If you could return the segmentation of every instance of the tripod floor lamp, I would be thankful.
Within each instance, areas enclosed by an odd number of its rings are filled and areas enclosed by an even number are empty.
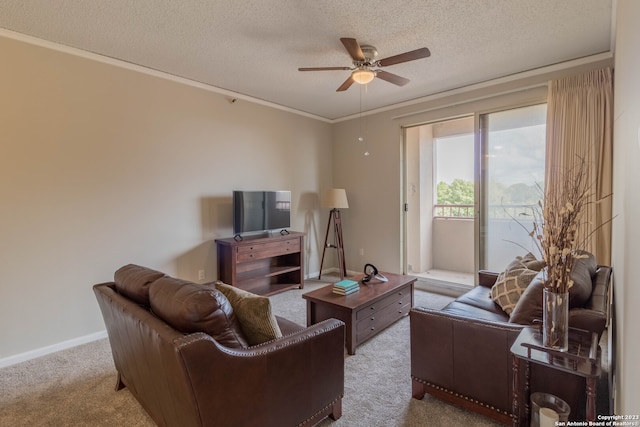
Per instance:
[[[346,266],[344,254],[343,237],[340,213],[340,209],[348,208],[348,203],[345,189],[328,189],[323,193],[322,202],[322,207],[331,208],[326,234],[319,275],[318,279],[321,279],[322,270],[325,254],[327,248],[333,248],[337,249],[338,262],[341,280],[346,276]],[[333,236],[334,238],[333,243],[329,243],[329,234],[332,227],[334,231]]]

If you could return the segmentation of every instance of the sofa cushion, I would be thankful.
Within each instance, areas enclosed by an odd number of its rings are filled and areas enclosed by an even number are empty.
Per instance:
[[[596,273],[597,265],[594,254],[584,251],[579,251],[581,256],[586,258],[581,258],[576,261],[572,269],[570,277],[573,281],[573,284],[569,290],[570,295],[569,306],[570,308],[579,307],[583,307],[587,302],[591,296],[593,288],[593,284],[592,280]]]
[[[275,316],[272,312],[270,301],[267,297],[260,296],[220,282],[216,282],[215,287],[228,298],[238,318],[243,331],[250,345],[257,345],[283,336]]]
[[[114,280],[116,291],[137,303],[145,306],[149,306],[149,287],[155,281],[165,276],[164,273],[140,266],[132,264],[128,264],[117,270],[114,275]]]
[[[513,323],[522,324],[532,324],[535,319],[542,319],[542,309],[545,278],[545,271],[543,268],[534,278],[521,296],[512,313],[509,321]],[[574,283],[569,289],[569,309],[582,307],[586,304],[590,297],[592,289],[592,276],[595,275],[596,267],[595,256],[585,251],[586,258],[577,259],[572,269],[570,276]]]
[[[542,305],[545,273],[542,269],[534,278],[520,297],[510,316],[509,323],[524,324],[533,324],[535,319],[542,319]]]
[[[508,317],[498,306],[496,310],[488,310],[469,305],[456,300],[454,300],[441,310],[443,313],[467,319],[471,322],[476,319],[493,322],[508,322]]]
[[[149,290],[150,303],[152,311],[159,317],[175,329],[185,333],[203,332],[209,335],[222,345],[232,348],[242,348],[247,347],[248,343],[242,332],[241,327],[230,303],[224,295],[212,286],[194,283],[166,276],[152,283]]]
[[[467,305],[489,311],[502,313],[502,309],[490,298],[490,289],[483,286],[477,286],[458,297],[456,301]]]

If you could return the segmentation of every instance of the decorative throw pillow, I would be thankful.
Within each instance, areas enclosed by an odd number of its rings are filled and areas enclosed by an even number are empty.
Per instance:
[[[506,270],[501,273],[498,277],[490,292],[491,299],[499,305],[506,314],[510,315],[525,290],[531,281],[542,267],[543,261],[536,260],[533,254],[529,253],[523,257],[519,256],[507,266]]]
[[[518,256],[506,267],[505,272],[511,270],[515,268],[526,268],[530,270],[539,271],[545,266],[544,260],[535,259],[537,258],[530,252],[523,256]]]
[[[176,330],[184,333],[205,332],[222,345],[232,348],[247,348],[248,343],[242,332],[241,326],[234,313],[232,306],[224,295],[213,287],[166,276],[151,284],[149,291],[151,309],[155,314]]]
[[[215,287],[226,296],[233,308],[237,316],[245,336],[250,345],[255,345],[282,337],[282,334],[274,314],[272,313],[270,301],[267,297],[260,296],[220,282],[216,282]]]
[[[507,272],[502,278],[497,280],[490,292],[491,297],[503,310],[506,314],[510,315],[524,291],[538,272],[524,268],[514,269]]]

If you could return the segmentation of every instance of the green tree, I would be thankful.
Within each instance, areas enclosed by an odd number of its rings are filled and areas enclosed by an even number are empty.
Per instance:
[[[443,182],[439,182],[437,186],[437,204],[449,204],[453,205],[464,204],[474,204],[474,183],[470,181],[465,181],[461,179],[456,179],[450,184]]]
[[[436,189],[436,196],[437,204],[446,205],[474,205],[474,183],[469,181],[465,181],[461,179],[456,179],[450,184],[443,182],[439,182]],[[473,216],[473,208],[450,209],[444,208],[439,208],[435,214],[439,216],[455,216],[468,217]]]

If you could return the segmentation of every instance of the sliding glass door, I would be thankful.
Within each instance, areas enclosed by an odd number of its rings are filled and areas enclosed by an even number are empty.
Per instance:
[[[404,272],[417,276],[422,281],[441,286],[474,284],[478,269],[500,272],[518,255],[524,255],[529,251],[539,256],[528,234],[532,223],[531,210],[542,198],[545,170],[546,104],[473,115],[406,128],[404,138],[404,227],[403,242]]]
[[[545,160],[546,104],[530,106],[480,115],[480,161],[481,169],[479,186],[479,268],[491,271],[500,272],[517,255],[523,255],[529,251],[539,256],[532,244],[532,239],[528,236],[532,223],[531,210],[542,198],[542,190],[544,186]]]

